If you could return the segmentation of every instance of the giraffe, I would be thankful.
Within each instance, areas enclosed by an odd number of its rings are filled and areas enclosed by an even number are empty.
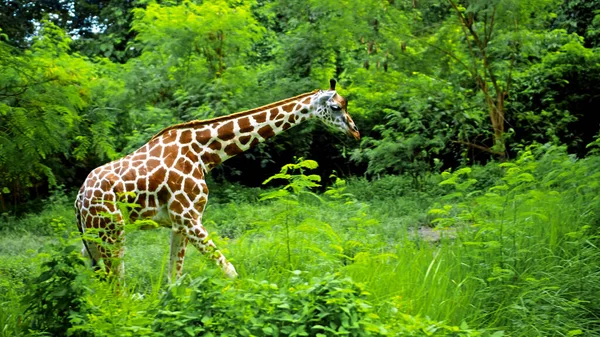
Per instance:
[[[236,269],[217,248],[202,223],[202,216],[208,199],[208,190],[204,176],[222,162],[310,118],[318,118],[334,128],[360,139],[360,133],[347,111],[347,101],[335,91],[336,80],[331,79],[329,90],[316,90],[250,110],[210,119],[192,121],[167,127],[151,138],[149,142],[125,157],[108,163],[93,170],[88,176],[80,189],[75,202],[76,218],[84,243],[82,253],[91,259],[94,266],[102,259],[107,273],[121,279],[124,274],[124,264],[125,222],[140,219],[151,219],[160,225],[171,229],[170,258],[167,277],[170,283],[174,273],[178,279],[182,273],[186,247],[188,242],[215,261],[229,277],[237,277]],[[127,202],[139,205],[124,213],[118,205],[119,198],[125,198]]]

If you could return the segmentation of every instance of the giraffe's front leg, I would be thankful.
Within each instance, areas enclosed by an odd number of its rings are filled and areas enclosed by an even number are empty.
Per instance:
[[[235,268],[217,248],[213,241],[208,238],[208,233],[199,219],[192,226],[186,228],[186,235],[189,242],[197,248],[201,253],[205,254],[210,258],[216,262],[218,266],[220,266],[227,276],[234,278],[238,276]]]

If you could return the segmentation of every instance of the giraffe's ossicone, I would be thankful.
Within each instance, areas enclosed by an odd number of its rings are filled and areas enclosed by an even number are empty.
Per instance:
[[[102,260],[108,272],[118,277],[124,274],[123,258],[125,237],[124,222],[132,223],[139,219],[151,219],[160,225],[171,229],[169,280],[176,270],[177,277],[181,276],[186,246],[188,242],[215,261],[231,278],[237,275],[235,268],[216,247],[202,224],[202,216],[209,195],[204,175],[224,161],[310,118],[316,117],[359,140],[360,135],[347,110],[347,101],[335,92],[335,80],[331,80],[330,90],[317,90],[254,109],[208,120],[187,122],[166,128],[137,150],[125,157],[97,168],[89,174],[78,193],[75,203],[78,226],[83,235],[84,243],[83,253],[97,263]],[[122,199],[137,205],[124,214],[118,203]]]

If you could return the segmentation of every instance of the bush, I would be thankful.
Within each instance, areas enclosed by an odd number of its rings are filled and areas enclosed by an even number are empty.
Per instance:
[[[187,279],[172,287],[164,296],[153,328],[161,336],[361,336],[381,336],[386,334],[382,324],[365,299],[367,295],[361,287],[350,280],[336,275],[329,275],[307,281],[296,272],[297,276],[292,277],[288,288],[280,288],[273,283],[248,281],[244,288],[233,287],[230,282],[216,277],[204,276],[193,280]]]
[[[87,336],[87,334],[75,334],[69,333],[69,329],[74,325],[74,321],[81,317],[86,312],[86,297],[88,290],[85,269],[85,263],[78,251],[77,246],[71,245],[64,245],[60,251],[53,255],[52,259],[42,265],[42,273],[31,280],[26,291],[28,295],[22,301],[28,305],[26,312],[26,323],[33,331],[54,336]]]

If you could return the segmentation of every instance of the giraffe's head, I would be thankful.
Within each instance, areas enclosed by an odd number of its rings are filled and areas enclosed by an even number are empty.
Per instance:
[[[347,134],[352,136],[356,139],[360,139],[360,134],[352,119],[347,111],[347,103],[346,99],[338,94],[335,89],[336,83],[335,79],[330,79],[330,90],[319,90],[316,95],[311,104],[311,107],[315,115],[329,125]]]

